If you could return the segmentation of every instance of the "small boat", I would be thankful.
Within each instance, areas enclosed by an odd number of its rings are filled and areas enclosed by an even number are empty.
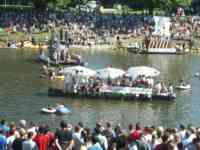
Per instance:
[[[14,43],[10,45],[9,48],[13,49],[17,49],[16,43],[15,45]]]
[[[58,75],[54,76],[54,78],[60,80],[64,80],[64,77],[66,76],[62,75]]]
[[[39,48],[46,49],[48,48],[48,45],[37,45],[39,44],[34,45],[31,41],[24,41],[23,44],[23,48],[28,48],[38,50]],[[16,44],[19,48],[21,46],[21,42],[20,42]]]
[[[189,84],[185,84],[187,85],[182,85],[176,86],[176,89],[181,90],[191,90],[191,85]]]
[[[56,109],[56,113],[62,115],[63,115],[67,114],[71,112],[71,110],[64,106],[58,106]]]
[[[198,73],[195,73],[195,77],[200,77],[200,72],[196,72]]]
[[[56,109],[51,107],[47,107],[49,108],[42,108],[41,111],[43,113],[49,114],[53,114],[56,113]]]

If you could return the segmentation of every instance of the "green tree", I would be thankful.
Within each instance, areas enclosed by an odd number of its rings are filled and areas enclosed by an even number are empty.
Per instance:
[[[77,7],[75,6],[80,5],[85,3],[89,0],[52,0],[49,2],[55,4],[53,5],[58,7],[61,8],[65,8],[70,6],[73,7]]]
[[[161,9],[162,9],[169,12],[175,11],[177,8],[177,7],[181,7],[179,6],[184,7],[190,7],[192,3],[192,0],[162,0],[162,2]]]
[[[74,0],[55,0],[55,3],[54,3],[57,7],[62,8],[64,8],[70,5],[73,1]]]
[[[35,8],[40,9],[45,9],[48,5],[49,3],[56,4],[57,4],[57,0],[32,0],[32,2]]]

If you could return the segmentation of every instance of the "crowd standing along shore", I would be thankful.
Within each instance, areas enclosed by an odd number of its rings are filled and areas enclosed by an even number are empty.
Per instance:
[[[79,122],[75,125],[73,125],[64,121],[60,121],[60,126],[55,132],[46,124],[36,124],[32,122],[28,123],[28,122],[24,120],[20,120],[18,124],[14,122],[7,124],[6,120],[2,119],[0,123],[0,149],[3,150],[200,150],[200,128],[189,125],[187,127],[181,124],[178,128],[165,128],[162,126],[154,127],[156,126],[143,126],[139,121],[135,125],[131,123],[127,129],[122,128],[120,124],[114,126],[109,122],[97,122],[93,129],[86,127],[83,122]]]
[[[14,42],[20,42],[26,39],[32,41],[33,45],[38,39],[36,39],[37,35],[34,33],[49,32],[55,29],[59,34],[60,39],[68,42],[72,45],[78,45],[83,46],[105,44],[112,44],[119,40],[123,41],[125,43],[136,41],[145,37],[149,36],[151,37],[154,30],[155,24],[154,20],[152,16],[148,16],[144,14],[124,14],[120,15],[110,14],[101,14],[97,12],[91,13],[82,12],[78,14],[69,10],[64,12],[57,12],[48,10],[40,12],[36,10],[21,11],[1,11],[0,16],[0,26],[8,33],[7,38],[1,40],[7,42],[10,40],[17,40]],[[184,16],[184,14],[177,13],[177,14],[170,18],[171,22],[170,31],[172,40],[177,40],[190,41],[189,47],[191,48],[195,45],[194,43],[194,39],[198,38],[200,31],[199,24],[200,16]],[[16,33],[23,33],[25,36],[21,39],[17,38],[13,38]],[[43,37],[43,41],[47,41],[50,39],[49,34]]]

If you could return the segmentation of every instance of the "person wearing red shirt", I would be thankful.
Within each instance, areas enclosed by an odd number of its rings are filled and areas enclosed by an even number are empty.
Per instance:
[[[132,141],[139,140],[141,138],[142,132],[140,123],[138,123],[140,122],[136,123],[136,127],[135,132],[134,130],[131,134],[131,137]]]
[[[48,146],[52,149],[56,149],[54,147],[56,146],[54,144],[56,143],[54,143],[55,139],[54,133],[50,131],[49,127],[47,124],[45,127],[45,136],[47,136],[49,140]]]
[[[49,145],[50,139],[49,141],[49,137],[45,135],[45,132],[46,130],[44,126],[40,126],[38,130],[38,134],[35,136],[34,140],[36,143],[39,149],[40,150],[47,150]]]

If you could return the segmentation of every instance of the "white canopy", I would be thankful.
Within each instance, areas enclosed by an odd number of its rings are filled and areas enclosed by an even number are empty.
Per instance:
[[[82,66],[75,66],[71,67],[68,67],[64,68],[63,73],[66,74],[76,75],[87,76],[95,76],[96,75],[96,71],[93,70]]]
[[[159,75],[160,73],[161,72],[157,70],[157,69],[145,66],[138,66],[136,67],[130,67],[127,72],[129,76],[130,76],[134,79],[136,79],[139,75],[143,75],[151,77],[155,77]]]
[[[102,79],[107,79],[108,77],[112,79],[115,79],[124,75],[125,73],[125,71],[124,70],[110,67],[105,68],[96,70],[97,74],[97,76],[101,78]]]

